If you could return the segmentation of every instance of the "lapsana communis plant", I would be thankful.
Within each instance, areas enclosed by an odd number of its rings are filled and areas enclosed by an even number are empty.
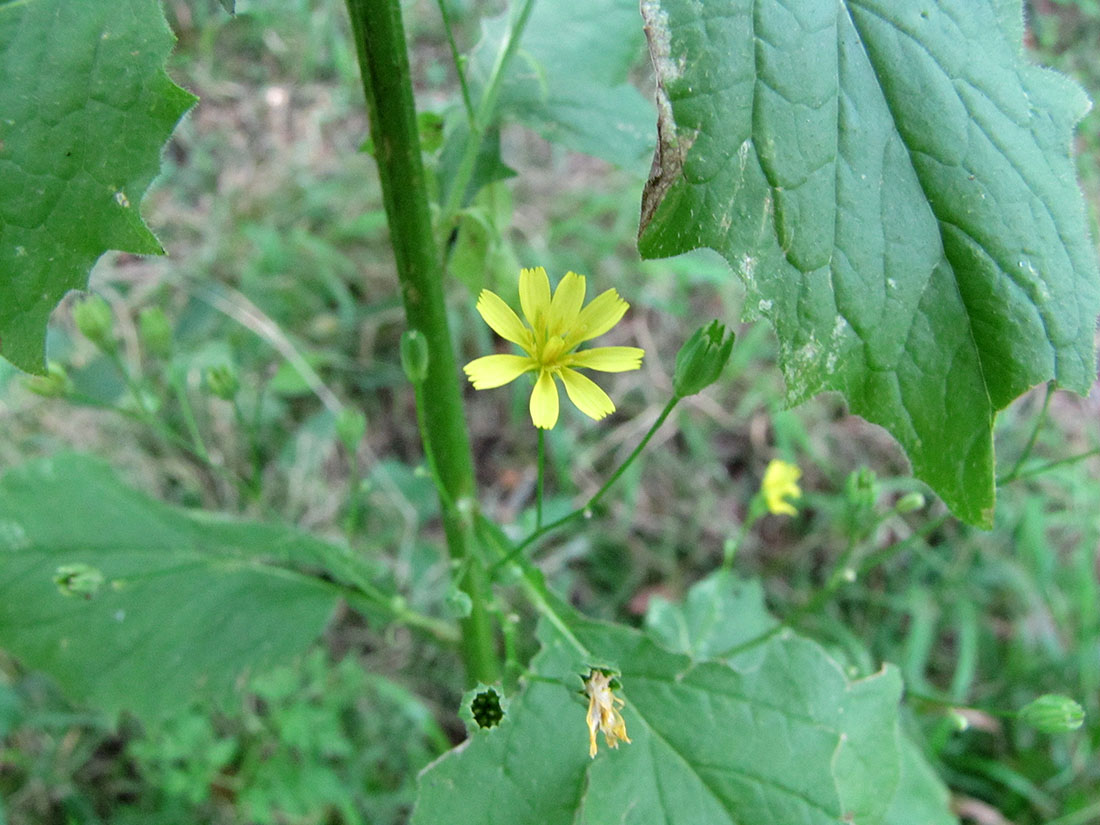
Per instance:
[[[713,383],[730,358],[734,336],[718,321],[695,332],[676,358],[669,401],[623,463],[574,512],[542,526],[544,439],[559,420],[559,383],[582,413],[598,422],[616,409],[610,396],[582,372],[638,370],[644,352],[628,346],[581,348],[620,322],[628,304],[611,288],[585,306],[585,277],[567,272],[555,290],[541,267],[521,271],[519,315],[493,292],[482,292],[476,309],[493,330],[523,352],[485,355],[464,368],[475,389],[498,387],[531,373],[530,419],[539,434],[535,530],[517,539],[523,523],[496,525],[478,493],[488,445],[470,442],[444,272],[460,271],[450,239],[503,164],[494,143],[502,123],[524,119],[617,151],[633,131],[660,145],[643,198],[639,251],[652,258],[713,246],[744,281],[746,306],[773,323],[791,402],[830,388],[845,393],[854,411],[889,428],[913,458],[914,468],[965,520],[993,524],[993,420],[1014,397],[1043,380],[1086,392],[1096,376],[1091,337],[1100,301],[1094,255],[1064,148],[1083,102],[1075,90],[1019,59],[1020,4],[959,1],[755,4],[751,15],[715,14],[721,4],[647,0],[640,4],[655,68],[656,112],[641,99],[641,126],[631,128],[628,76],[642,44],[637,10],[591,6],[592,38],[545,36],[585,18],[559,2],[520,0],[465,60],[440,2],[464,109],[431,139],[418,124],[400,2],[347,0],[407,327],[400,356],[414,392],[424,457],[438,491],[440,521],[415,522],[396,553],[348,507],[346,548],[254,526],[228,531],[201,519],[165,514],[94,464],[60,461],[0,480],[0,541],[14,613],[0,624],[0,642],[28,666],[53,672],[73,698],[154,717],[173,697],[150,691],[149,667],[175,662],[173,682],[229,691],[241,669],[292,655],[316,638],[340,599],[376,625],[401,624],[463,659],[467,686],[480,683],[472,739],[424,771],[413,825],[478,825],[500,821],[836,823],[875,825],[912,820],[911,799],[934,821],[950,821],[947,794],[898,720],[901,672],[858,644],[828,647],[781,629],[816,611],[858,574],[906,545],[878,546],[876,525],[922,503],[917,492],[880,512],[873,475],[851,475],[848,544],[821,590],[780,622],[731,570],[737,542],[729,538],[721,569],[691,588],[683,605],[647,611],[644,627],[589,621],[577,611],[573,581],[534,566],[538,540],[569,524],[580,564],[590,559],[595,507],[681,402]],[[12,184],[0,187],[0,261],[0,352],[22,367],[45,372],[44,317],[110,243],[143,254],[160,250],[135,211],[169,129],[193,101],[162,74],[171,38],[157,2],[68,4],[62,21],[52,2],[0,3],[0,52],[17,73],[0,91],[0,149]],[[121,307],[88,301],[74,311],[76,324],[125,381],[136,416],[174,452],[246,495],[261,492],[263,451],[253,448],[250,477],[218,465],[181,379],[171,398],[134,366]],[[451,560],[445,610],[413,576],[407,594],[384,573],[407,545],[444,542]],[[765,515],[795,516],[801,496],[798,467],[776,460],[753,495],[740,534]],[[312,375],[357,481],[367,419]],[[138,330],[150,364],[188,356],[163,318],[148,316]],[[1048,696],[1020,718],[1051,732],[1077,726],[1082,710]],[[204,379],[210,394],[231,403],[241,430],[252,384],[212,368]],[[596,762],[583,758],[575,682],[585,672],[589,757],[598,755],[599,733],[609,746]],[[35,392],[79,396],[61,368],[50,366]],[[640,518],[618,550],[629,582],[631,543],[651,543],[649,524]],[[211,654],[211,638],[235,628],[241,659]],[[629,686],[630,746],[617,687],[619,674]],[[181,427],[165,423],[164,400],[181,405]],[[672,537],[690,515],[659,512]],[[590,60],[602,37],[623,53]],[[696,482],[723,487],[729,464]],[[87,84],[92,61],[111,84]],[[196,622],[156,622],[167,613],[196,617]],[[156,656],[131,656],[135,637]],[[161,44],[147,49],[142,24]]]

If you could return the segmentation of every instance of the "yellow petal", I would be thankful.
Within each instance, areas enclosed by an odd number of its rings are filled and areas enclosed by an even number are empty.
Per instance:
[[[570,328],[569,335],[572,346],[604,334],[616,325],[622,318],[629,306],[619,295],[615,289],[608,289],[594,299],[580,312],[574,325]]]
[[[582,374],[568,368],[563,368],[560,372],[561,378],[570,399],[582,412],[595,420],[600,420],[615,410],[615,406],[610,398],[599,386]]]
[[[512,381],[524,373],[536,367],[536,363],[530,357],[502,354],[482,357],[474,360],[465,365],[464,370],[476,390],[499,387]]]
[[[521,269],[519,291],[522,310],[530,326],[537,331],[545,325],[548,319],[551,300],[550,286],[548,277],[543,266],[530,269]]]
[[[586,288],[586,280],[584,276],[571,272],[567,272],[558,285],[551,300],[549,316],[547,320],[547,330],[549,335],[567,335],[572,330],[580,312],[584,299]]]
[[[522,323],[519,318],[503,299],[489,290],[482,290],[476,306],[477,310],[486,322],[498,335],[529,350],[531,342],[531,333]]]
[[[537,380],[530,399],[530,412],[534,426],[544,429],[552,429],[558,420],[559,406],[558,392],[551,373],[547,371],[542,371]]]
[[[802,473],[797,466],[781,460],[776,459],[771,461],[766,469],[761,485],[761,489],[769,511],[774,514],[797,515],[797,510],[789,501],[799,499],[802,495],[801,490],[797,483]]]
[[[587,368],[605,372],[621,372],[639,369],[645,350],[635,347],[617,346],[591,348],[569,355],[566,363],[570,366]]]

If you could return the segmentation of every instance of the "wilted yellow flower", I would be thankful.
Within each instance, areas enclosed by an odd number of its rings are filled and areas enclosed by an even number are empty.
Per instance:
[[[797,466],[781,460],[773,459],[767,467],[762,481],[761,490],[769,512],[774,514],[797,515],[797,511],[790,501],[799,499],[803,493],[797,483],[801,475],[801,471]]]
[[[602,731],[608,746],[617,749],[619,741],[631,743],[626,731],[625,722],[618,708],[624,704],[624,700],[614,695],[611,686],[612,676],[600,670],[593,669],[585,683],[585,691],[589,698],[587,717],[590,741],[590,757],[594,758],[597,752],[596,732]]]
[[[489,326],[501,337],[520,346],[526,355],[490,355],[473,360],[463,368],[476,390],[503,386],[527,372],[537,373],[530,401],[530,413],[535,427],[551,429],[559,418],[559,399],[555,378],[561,381],[571,401],[589,417],[598,421],[615,410],[614,404],[604,391],[576,368],[585,368],[608,372],[621,372],[639,368],[645,351],[637,347],[611,346],[575,351],[580,344],[607,332],[620,321],[629,306],[614,289],[606,290],[582,308],[586,289],[586,278],[570,271],[564,276],[552,294],[545,268],[521,269],[519,291],[522,310],[527,322],[526,326],[503,299],[489,290],[483,290],[478,299],[477,310]]]

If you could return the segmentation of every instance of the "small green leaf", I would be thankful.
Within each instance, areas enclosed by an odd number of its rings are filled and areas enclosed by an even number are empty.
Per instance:
[[[0,207],[0,354],[25,371],[45,374],[45,327],[52,309],[69,290],[85,288],[90,268],[109,248],[142,254],[163,254],[163,249],[139,216],[141,200],[159,168],[160,150],[182,115],[196,99],[170,81],[163,66],[174,41],[157,0],[75,3],[62,0],[28,0],[0,4]]]
[[[639,246],[645,258],[673,255],[704,246],[720,251],[746,286],[748,315],[762,315],[775,325],[790,403],[798,403],[825,389],[841,391],[855,412],[891,431],[908,453],[915,473],[933,487],[959,517],[989,527],[994,503],[993,421],[996,413],[1027,389],[1049,379],[1084,393],[1095,379],[1093,334],[1100,305],[1100,278],[1069,153],[1072,129],[1089,105],[1081,90],[1063,76],[1027,64],[1019,42],[1020,4],[987,0],[847,0],[838,4],[806,0],[718,0],[703,7],[693,0],[644,0],[642,7],[658,80],[659,148],[643,200]]]
[[[698,582],[691,588],[682,604],[674,604],[658,597],[651,601],[645,617],[646,632],[669,650],[686,654],[697,660],[721,658],[727,651],[773,630],[778,623],[765,609],[763,591],[758,581],[742,581],[727,573],[718,573]]]
[[[464,206],[470,202],[482,188],[498,181],[514,177],[516,173],[502,161],[499,128],[491,128],[483,136],[472,174],[459,203]],[[440,191],[440,202],[445,204],[449,196],[462,159],[466,144],[470,139],[470,131],[464,116],[460,117],[456,110],[452,116],[444,135],[444,140],[436,169]]]
[[[9,471],[0,481],[0,644],[30,667],[49,673],[73,700],[88,703],[113,713],[126,709],[146,719],[161,718],[187,706],[197,691],[221,698],[230,695],[242,670],[266,667],[301,652],[321,632],[337,601],[334,589],[302,569],[332,567],[328,560],[337,550],[287,528],[189,514],[167,506],[123,485],[104,463],[80,455],[64,455]],[[73,598],[60,593],[58,587],[72,583],[73,571],[93,571],[103,579],[90,598]]]

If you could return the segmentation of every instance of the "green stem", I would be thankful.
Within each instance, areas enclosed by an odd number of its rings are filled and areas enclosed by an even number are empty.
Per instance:
[[[467,118],[472,131],[475,127],[476,115],[474,109],[463,66],[463,62],[455,39],[449,13],[447,9],[446,0],[436,0],[447,36],[452,58],[459,83]]]
[[[545,431],[541,428],[537,428],[537,473],[536,496],[536,530],[541,529],[543,522],[544,479],[545,465]]]
[[[670,414],[677,403],[681,400],[681,396],[673,396],[636,447],[596,493],[581,507],[547,525],[538,528],[515,546],[507,555],[492,566],[490,573],[494,573],[506,564],[511,562],[533,543],[546,534],[576,519],[591,515],[593,507],[597,504],[640,454]]]
[[[1044,401],[1040,412],[1036,419],[1028,441],[1012,469],[1004,476],[997,480],[996,485],[1000,486],[1011,482],[1019,478],[1021,469],[1029,457],[1036,443],[1039,433],[1048,413],[1049,407],[1055,387],[1054,382],[1048,382]]]
[[[721,652],[716,658],[725,659],[736,655],[770,640],[785,628],[796,626],[803,617],[815,613],[823,607],[843,584],[851,580],[849,570],[859,576],[864,575],[919,540],[929,535],[945,523],[948,517],[944,515],[926,524],[917,532],[867,556],[857,569],[850,568],[850,564],[856,548],[850,544],[837,561],[824,584],[809,600],[767,631]]]
[[[998,485],[1013,481],[1029,478],[1059,467],[1073,464],[1095,456],[1100,455],[1100,448],[1096,448],[1077,455],[1045,463],[1025,471],[1015,472],[1013,477],[997,481]]]
[[[419,331],[428,343],[428,367],[422,393],[426,431],[431,433],[443,504],[443,524],[449,552],[464,572],[458,584],[470,597],[474,609],[462,623],[462,652],[469,682],[494,682],[501,673],[490,616],[488,582],[471,540],[461,502],[475,500],[475,477],[442,287],[442,268],[433,234],[412,90],[407,48],[398,0],[346,0],[359,61],[379,175],[408,327]]]
[[[492,120],[505,70],[518,45],[534,5],[534,0],[525,0],[518,15],[514,16],[504,41],[498,53],[487,84],[482,94],[476,113],[471,122],[471,132],[442,210],[441,227],[449,227],[462,205],[462,201],[475,169],[482,142]],[[348,0],[349,4],[355,2],[364,0]]]
[[[209,455],[204,442],[186,390],[184,377],[178,373],[171,376],[171,383],[189,436],[196,452],[206,463],[210,463]]]
[[[760,497],[756,495],[750,504],[749,511],[737,534],[736,538],[732,538],[727,541],[723,549],[723,559],[720,569],[725,574],[731,570],[738,550],[749,532],[763,512],[759,505]]]
[[[239,403],[239,398],[235,396],[232,401],[235,422],[241,438],[247,439],[250,471],[249,482],[249,490],[254,498],[258,498],[261,492],[262,456],[257,434],[257,427],[250,426]]]
[[[483,546],[492,548],[498,558],[493,570],[503,564],[510,564],[517,568],[520,574],[518,582],[535,609],[585,658],[592,658],[592,654],[570,629],[567,621],[554,606],[555,598],[546,586],[541,573],[514,548],[509,548],[503,535],[483,517],[478,518],[478,534]]]

